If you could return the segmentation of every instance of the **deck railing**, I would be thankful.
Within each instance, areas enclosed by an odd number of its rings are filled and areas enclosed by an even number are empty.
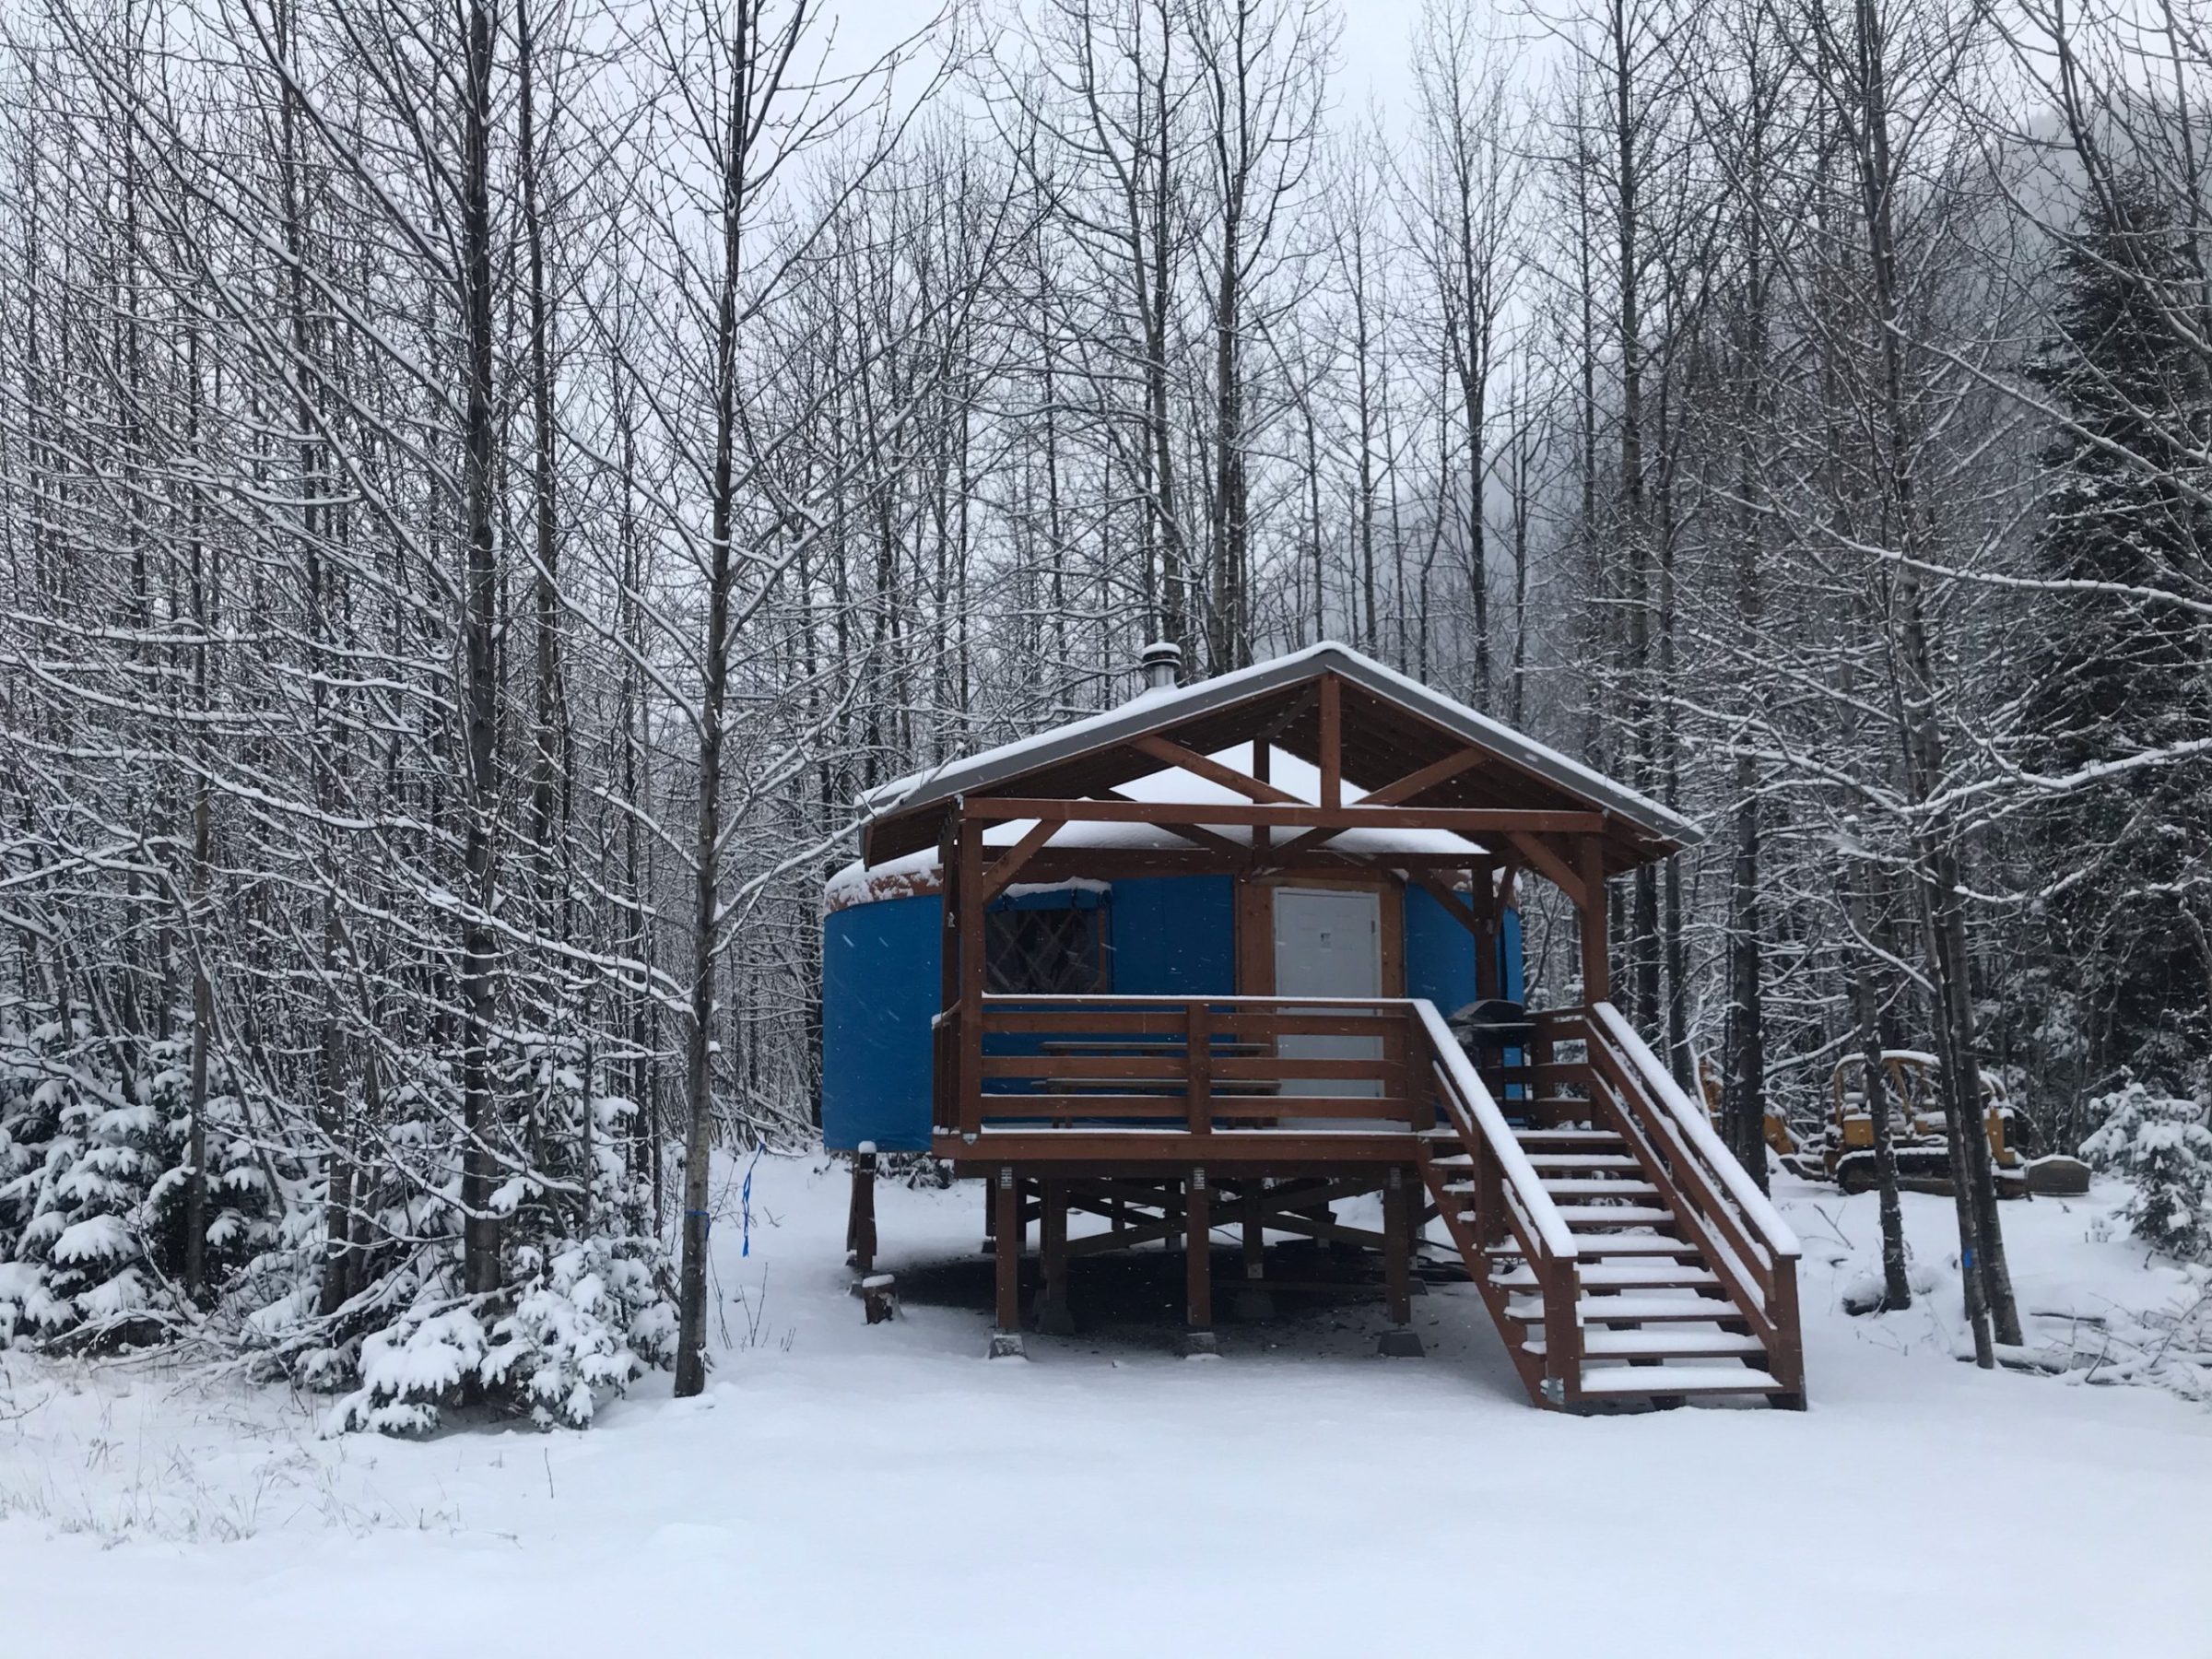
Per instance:
[[[1194,1135],[1323,1119],[1418,1131],[1435,1126],[1434,1105],[1424,1077],[1430,1043],[1412,1005],[1401,999],[1302,997],[1054,996],[999,994],[983,997],[979,1026],[958,1006],[939,1016],[935,1036],[935,1124],[940,1132],[973,1136],[994,1124],[1061,1128],[1103,1122],[1182,1130]],[[1313,1040],[1328,1040],[1332,1053],[1296,1052]]]
[[[1679,1236],[1697,1243],[1749,1330],[1766,1345],[1771,1372],[1795,1392],[1804,1386],[1796,1277],[1800,1242],[1760,1189],[1716,1135],[1706,1112],[1691,1100],[1655,1053],[1611,1003],[1602,1002],[1566,1017],[1561,1025],[1586,1044],[1593,1103],[1603,1122],[1617,1130],[1674,1217]]]
[[[1415,1003],[1445,1121],[1457,1134],[1462,1150],[1441,1168],[1434,1159],[1424,1164],[1444,1221],[1472,1265],[1475,1282],[1500,1331],[1509,1329],[1506,1312],[1511,1294],[1488,1268],[1488,1253],[1497,1246],[1516,1250],[1532,1273],[1543,1301],[1547,1345],[1541,1360],[1518,1344],[1509,1344],[1509,1354],[1532,1394],[1566,1406],[1578,1399],[1582,1363],[1579,1264],[1581,1246],[1514,1134],[1509,1119],[1435,1007],[1425,1000]],[[1534,1080],[1542,1065],[1538,1063],[1513,1069],[1525,1080]]]

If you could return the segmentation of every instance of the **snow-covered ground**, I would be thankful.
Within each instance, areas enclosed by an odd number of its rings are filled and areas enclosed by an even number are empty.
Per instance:
[[[1706,1409],[1575,1420],[1528,1407],[1469,1287],[1441,1287],[1416,1304],[1427,1360],[1373,1358],[1382,1312],[1371,1300],[1307,1303],[1264,1325],[1224,1325],[1219,1362],[1173,1358],[1173,1263],[1077,1264],[1076,1292],[1112,1315],[1075,1340],[1030,1339],[1030,1363],[984,1361],[986,1286],[976,1193],[882,1193],[884,1254],[908,1293],[903,1319],[868,1329],[841,1268],[842,1174],[803,1160],[763,1161],[755,1177],[750,1256],[734,1214],[718,1225],[719,1367],[704,1398],[676,1403],[659,1376],[582,1434],[469,1430],[421,1443],[316,1436],[326,1404],[164,1365],[79,1367],[0,1355],[0,1659],[402,1655],[1197,1653],[1893,1656],[2212,1655],[2212,1411],[2151,1388],[2100,1386],[1957,1364],[1948,1201],[1907,1196],[1928,1305],[1875,1322],[1849,1318],[1840,1301],[1874,1258],[1873,1204],[1786,1184],[1780,1197],[1808,1247],[1804,1283],[1811,1411]],[[2006,1206],[2018,1283],[2046,1340],[2192,1293],[2105,1221],[2116,1193]]]

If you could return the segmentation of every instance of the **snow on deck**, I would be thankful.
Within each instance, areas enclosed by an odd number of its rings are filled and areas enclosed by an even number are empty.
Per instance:
[[[1784,1183],[1781,1206],[1803,1238],[1809,1412],[1714,1408],[1579,1420],[1531,1408],[1470,1286],[1440,1286],[1414,1304],[1427,1360],[1375,1359],[1382,1308],[1356,1302],[1220,1331],[1219,1363],[1178,1360],[1171,1321],[1132,1318],[1065,1341],[1031,1335],[1029,1363],[982,1359],[989,1318],[978,1195],[878,1188],[883,1270],[899,1276],[903,1316],[868,1328],[841,1264],[846,1182],[802,1159],[764,1159],[754,1175],[750,1257],[732,1202],[715,1237],[717,1371],[705,1397],[675,1403],[662,1376],[585,1432],[462,1431],[425,1443],[314,1436],[325,1402],[166,1367],[89,1368],[0,1354],[0,1654],[55,1659],[603,1658],[610,1653],[881,1656],[1172,1653],[1606,1655],[1670,1659],[2204,1654],[2212,1627],[2212,1413],[2151,1389],[2092,1387],[1959,1365],[1948,1200],[1904,1195],[1930,1298],[1908,1313],[1859,1322],[1837,1305],[1875,1260],[1875,1202]],[[2170,1300],[2190,1285],[2121,1237],[2092,1240],[2114,1194],[2005,1206],[2022,1300],[2042,1328]],[[1163,1283],[1180,1287],[1180,1263],[1153,1252]],[[1075,1264],[1078,1316],[1087,1279],[1104,1259]]]

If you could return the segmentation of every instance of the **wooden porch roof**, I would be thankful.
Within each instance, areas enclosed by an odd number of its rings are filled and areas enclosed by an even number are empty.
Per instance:
[[[1242,743],[1265,743],[1319,765],[1323,747],[1320,681],[1336,677],[1343,779],[1360,790],[1374,791],[1472,749],[1478,760],[1420,792],[1423,807],[1602,815],[1606,867],[1610,874],[1665,857],[1703,839],[1692,824],[1647,797],[1340,643],[1326,641],[1265,664],[1183,687],[1145,692],[1118,708],[881,786],[863,798],[862,862],[869,867],[937,843],[955,803],[965,797],[1011,797],[1031,800],[1111,800],[1121,786],[1160,771],[1162,759],[1137,740],[1164,739],[1203,756]]]

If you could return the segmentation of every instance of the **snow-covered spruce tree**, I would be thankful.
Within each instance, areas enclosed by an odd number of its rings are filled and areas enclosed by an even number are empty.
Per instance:
[[[2171,1096],[2131,1077],[2117,1090],[2099,1098],[2092,1106],[2105,1115],[2104,1124],[2085,1141],[2082,1151],[2097,1168],[2129,1181],[2136,1190],[2119,1213],[2130,1221],[2136,1238],[2184,1260],[2212,1256],[2212,1131],[2204,1102]]]
[[[673,1357],[676,1322],[666,1253],[650,1225],[649,1186],[634,1177],[625,1151],[632,1104],[589,1090],[590,1060],[581,1041],[539,1035],[521,1040],[500,1070],[502,1095],[527,1101],[527,1171],[497,1187],[492,1200],[500,1218],[502,1289],[472,1294],[464,1284],[457,1208],[461,1169],[449,1165],[433,1201],[390,1191],[375,1206],[374,1231],[387,1241],[348,1308],[359,1334],[311,1356],[303,1369],[315,1381],[354,1377],[359,1382],[331,1414],[331,1429],[423,1434],[439,1427],[446,1408],[471,1400],[527,1416],[541,1427],[587,1427],[604,1401]],[[404,1097],[450,1112],[451,1079],[444,1088],[410,1088]],[[426,1147],[439,1145],[427,1117],[406,1139]]]
[[[2034,814],[2031,839],[2046,878],[2042,907],[2065,997],[2093,1032],[2085,1085],[2125,1068],[2174,1083],[2212,1035],[2204,987],[2212,980],[2212,897],[2201,881],[2202,821],[2212,794],[2212,757],[2142,765],[2212,737],[2212,625],[2197,611],[2159,596],[2200,597],[2212,582],[2212,469],[2204,463],[2205,436],[2212,429],[2212,381],[2196,335],[2200,277],[2174,203],[2147,174],[2121,172],[2088,202],[2061,262],[2053,330],[2030,371],[2065,420],[2042,457],[2043,524],[2034,545],[2037,577],[2100,587],[2038,592],[2028,619],[2023,695],[2023,763],[2044,779],[2066,780]],[[2102,781],[2088,774],[2117,764],[2126,769]]]
[[[109,1066],[79,1019],[67,1041],[56,1020],[11,1035],[0,1055],[0,1343],[24,1339],[52,1346],[119,1347],[152,1342],[191,1316],[180,1285],[188,1221],[189,1048],[183,1041],[161,1040],[146,1047],[143,1065],[126,1080]],[[275,1240],[267,1183],[225,1067],[213,1066],[204,1122],[208,1170],[204,1264],[212,1301],[233,1276]]]

